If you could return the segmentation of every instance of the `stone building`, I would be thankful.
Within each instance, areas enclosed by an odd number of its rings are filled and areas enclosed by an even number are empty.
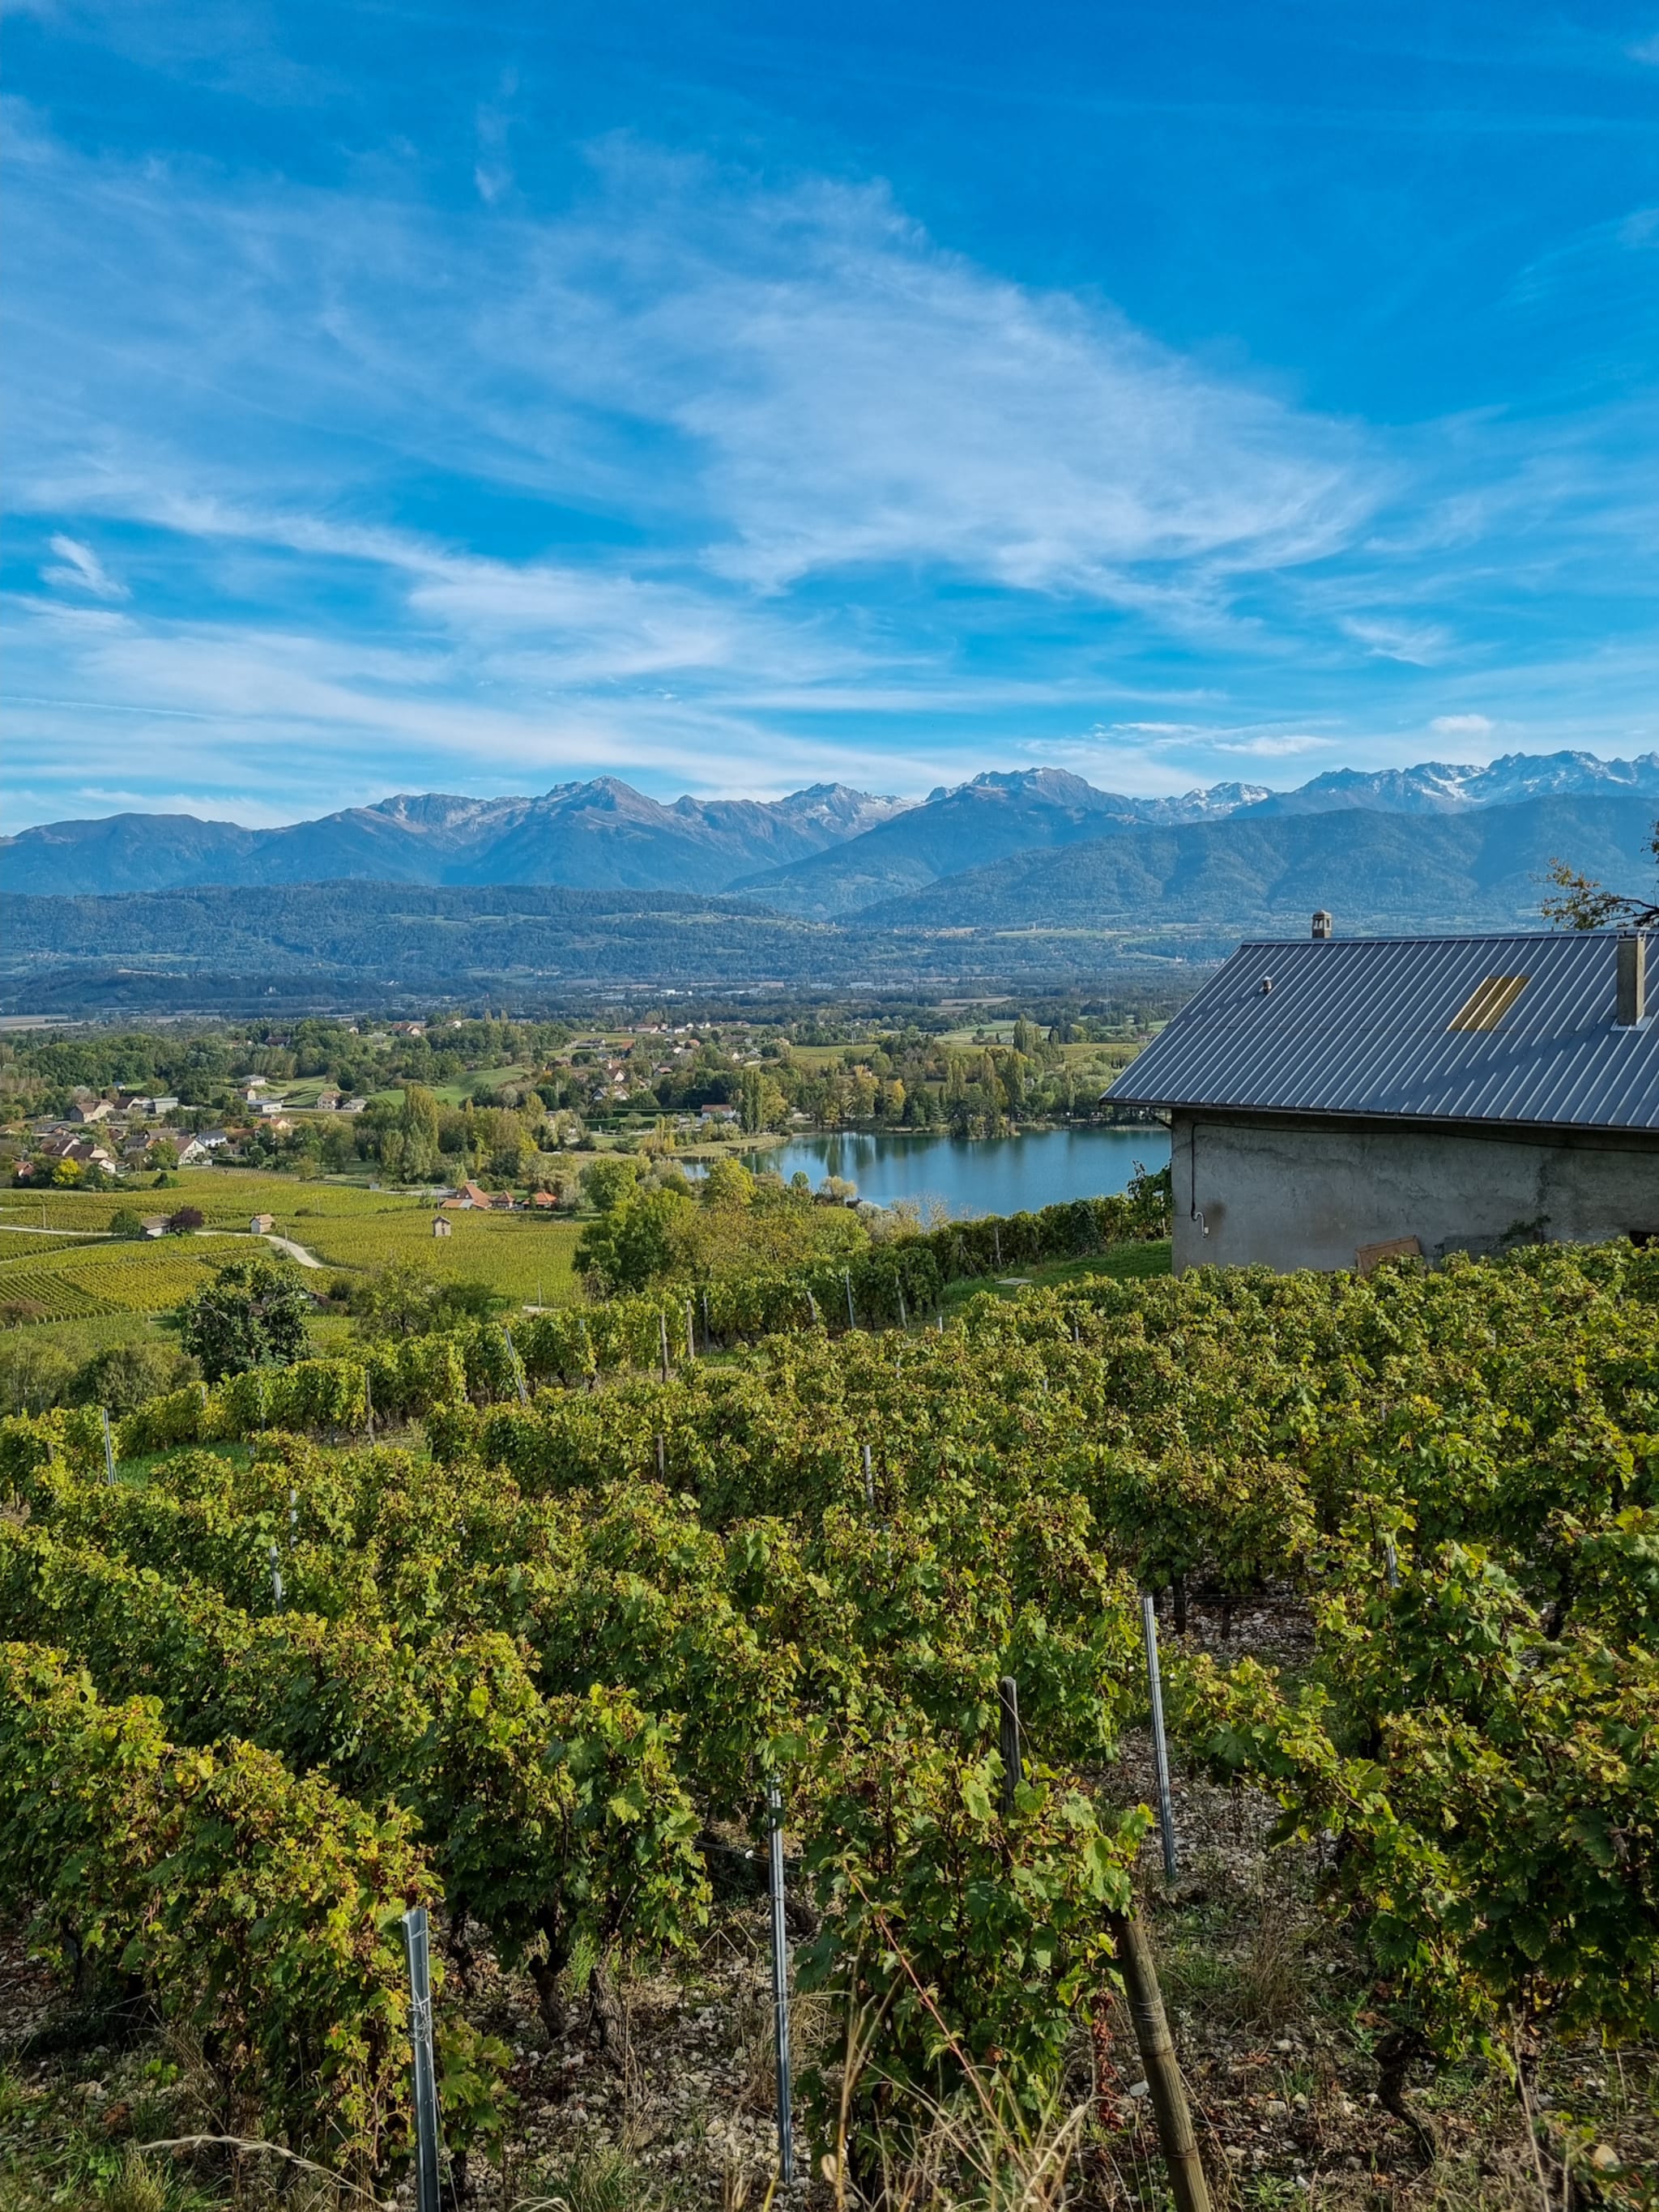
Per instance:
[[[1337,939],[1322,914],[1309,940],[1245,944],[1111,1086],[1110,1102],[1164,1109],[1171,1123],[1175,1266],[1262,1264],[1277,1269],[1368,1267],[1386,1252],[1488,1253],[1535,1241],[1659,1240],[1659,1021],[1650,1009],[1646,937],[1593,932],[1420,939]]]

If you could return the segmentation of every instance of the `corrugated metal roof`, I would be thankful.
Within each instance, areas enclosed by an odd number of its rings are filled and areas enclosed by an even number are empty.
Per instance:
[[[1107,1095],[1114,1103],[1632,1129],[1659,1129],[1659,1021],[1651,1015],[1635,1028],[1616,1024],[1616,935],[1569,932],[1492,937],[1300,940],[1245,944],[1121,1076]],[[1492,1004],[1510,1000],[1492,1026],[1483,1025]],[[1493,988],[1518,977],[1527,979],[1517,993]],[[1649,1003],[1659,1005],[1659,975],[1652,975]]]

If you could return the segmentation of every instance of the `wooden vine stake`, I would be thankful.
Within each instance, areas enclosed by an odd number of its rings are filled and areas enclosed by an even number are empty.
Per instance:
[[[862,1470],[865,1497],[867,1509],[873,1514],[876,1504],[872,1448],[866,1441],[862,1447]]]
[[[106,1474],[106,1482],[109,1486],[114,1486],[117,1480],[110,1420],[107,1407],[100,1407],[103,1446]]]
[[[1152,2106],[1176,2212],[1212,2212],[1212,2202],[1198,2149],[1177,2057],[1164,2008],[1154,1961],[1138,1913],[1107,1915]]]
[[[848,1324],[849,1331],[855,1330],[857,1327],[854,1297],[849,1270],[843,1269],[843,1274],[848,1314]]]
[[[662,1379],[665,1383],[670,1379],[670,1357],[668,1336],[666,1328],[665,1313],[659,1309],[659,1341]]]
[[[1023,1773],[1017,1678],[1010,1675],[1000,1678],[999,1684],[999,1741],[1002,1768],[1001,1810],[1004,1821],[1012,1821],[1017,1810],[1016,1791]]]

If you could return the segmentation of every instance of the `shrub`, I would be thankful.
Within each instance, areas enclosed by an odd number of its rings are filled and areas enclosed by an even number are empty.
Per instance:
[[[75,1373],[66,1392],[70,1403],[106,1407],[112,1415],[126,1414],[149,1401],[177,1390],[197,1378],[197,1362],[172,1346],[143,1341],[107,1346],[91,1356]]]

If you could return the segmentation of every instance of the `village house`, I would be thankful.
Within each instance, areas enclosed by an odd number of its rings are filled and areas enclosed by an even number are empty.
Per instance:
[[[1570,932],[1503,936],[1337,939],[1322,913],[1308,940],[1245,944],[1109,1088],[1110,1103],[1165,1109],[1171,1121],[1175,1268],[1211,1264],[1367,1269],[1389,1255],[1488,1254],[1530,1242],[1659,1241],[1659,1006],[1650,985],[1646,936]]]
[[[510,1211],[514,1209],[514,1200],[509,1192],[487,1193],[473,1181],[465,1181],[455,1197],[441,1203],[462,1210],[485,1210]]]
[[[76,1102],[70,1108],[69,1118],[72,1122],[83,1126],[106,1122],[111,1119],[113,1110],[110,1102],[101,1099],[89,1099]]]
[[[269,1236],[275,1227],[274,1217],[266,1212],[252,1215],[249,1224],[250,1233],[258,1236]]]

